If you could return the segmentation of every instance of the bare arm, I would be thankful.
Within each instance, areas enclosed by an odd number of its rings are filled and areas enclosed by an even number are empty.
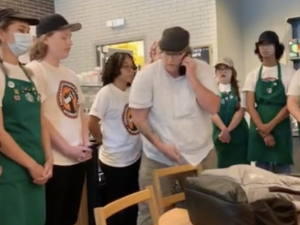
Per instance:
[[[148,120],[149,108],[145,109],[135,109],[131,108],[133,119],[136,126],[138,127],[140,131],[156,148],[160,150],[161,145],[162,143],[159,137],[154,131],[151,126]]]
[[[200,106],[211,114],[213,115],[218,113],[220,105],[220,97],[212,92],[213,91],[208,90],[205,86],[201,84],[196,76],[195,74],[195,76],[191,76],[190,81],[192,87],[195,93],[197,100],[197,101]]]
[[[273,127],[274,127],[290,115],[289,114],[287,107],[285,107],[287,106],[283,107],[275,117],[269,122],[272,126]]]
[[[255,108],[255,96],[254,92],[247,91],[246,96],[246,98],[247,110],[251,118],[251,119],[257,127],[260,127],[263,123],[258,113]]]
[[[244,117],[245,115],[245,110],[244,108],[240,108],[237,112],[236,111],[228,127],[229,132],[230,132],[236,128],[240,123]]]
[[[80,114],[82,126],[82,136],[83,144],[84,146],[88,146],[90,144],[89,137],[89,133],[87,119],[83,111],[82,107],[80,107]]]
[[[31,168],[34,168],[37,164],[35,160],[29,156],[26,152],[22,150],[10,135],[5,129],[3,125],[3,118],[2,109],[1,107],[0,114],[0,127],[1,147],[1,152],[8,157],[28,170],[31,170]]]
[[[223,130],[227,128],[221,119],[218,114],[214,114],[216,115],[212,115],[211,117],[214,124],[221,130]]]
[[[41,110],[41,117],[42,133],[43,147],[45,154],[46,160],[49,161],[53,161],[53,157],[51,147],[51,143],[50,136],[48,130],[46,126],[45,117],[43,111],[43,107]]]
[[[68,143],[66,141],[58,132],[47,118],[45,116],[44,120],[45,126],[46,126],[50,136],[51,144],[56,147],[56,149],[60,151],[64,154],[70,147]]]
[[[293,117],[299,122],[300,122],[300,117],[299,98],[298,96],[288,96],[287,104],[287,108]]]
[[[88,128],[90,132],[95,139],[99,144],[102,144],[102,135],[99,124],[100,120],[98,117],[91,115],[89,115],[88,122]]]

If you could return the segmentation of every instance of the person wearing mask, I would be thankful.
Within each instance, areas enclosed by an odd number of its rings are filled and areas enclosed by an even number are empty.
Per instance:
[[[237,77],[237,73],[234,67],[234,64],[231,58],[225,57],[217,62],[215,66],[216,76],[220,93],[221,101],[219,113],[212,116],[213,124],[214,122],[213,131],[213,137],[214,143],[218,156],[218,168],[224,168],[238,164],[249,164],[247,159],[248,137],[248,133],[249,127],[244,117],[245,115],[245,110],[246,106],[244,94],[240,95]]]
[[[83,112],[82,105],[83,98],[78,80],[75,73],[61,64],[61,60],[67,58],[72,46],[71,36],[73,31],[77,31],[81,29],[81,24],[77,23],[69,24],[64,17],[58,14],[52,14],[40,19],[40,22],[36,28],[36,34],[37,38],[30,52],[30,57],[33,61],[25,66],[33,71],[39,84],[38,90],[41,95],[41,100],[45,115],[47,128],[49,131],[53,147],[52,150],[54,159],[53,176],[46,185],[46,194],[47,214],[46,225],[74,225],[77,220],[80,204],[85,176],[85,162],[91,158],[91,153],[88,131],[87,122]]]
[[[288,111],[286,106],[287,100],[286,93],[292,77],[295,71],[279,62],[284,52],[284,45],[280,43],[278,35],[272,31],[265,31],[260,36],[256,46],[255,53],[263,64],[254,70],[247,75],[243,91],[245,91],[247,96],[246,100],[247,104],[247,110],[250,115],[251,119],[249,134],[248,157],[249,161],[255,161],[258,167],[277,173],[289,173],[293,163],[292,142],[291,124]]]
[[[182,164],[190,164],[195,166],[201,163],[203,169],[216,168],[217,164],[217,158],[212,139],[212,127],[210,114],[216,114],[219,109],[220,101],[218,88],[214,78],[213,70],[206,62],[187,56],[190,51],[189,44],[190,33],[181,27],[172,27],[164,30],[159,46],[162,51],[161,58],[154,62],[137,73],[132,84],[129,100],[129,105],[132,111],[133,121],[139,129],[142,135],[143,147],[143,152],[139,175],[139,184],[141,189],[153,184],[153,171],[159,169]],[[147,203],[139,204],[138,225],[147,225],[152,223]],[[162,182],[163,194],[170,194],[174,186],[174,181],[163,180]]]
[[[132,81],[134,76],[135,66],[132,56],[127,53],[117,52],[110,56],[104,67],[102,74],[103,86],[97,94],[90,111],[89,116],[89,130],[98,143],[102,143],[99,152],[100,165],[105,177],[107,188],[107,201],[111,202],[131,194],[135,192],[139,191],[138,179],[138,175],[140,163],[141,149],[142,149],[140,135],[139,131],[133,122],[130,108],[128,106],[130,89],[129,85]],[[126,209],[123,211],[114,215],[108,219],[108,225],[136,225],[138,208],[136,205]]]
[[[1,106],[0,115],[0,134],[1,138],[0,159],[0,165],[4,168],[0,180],[0,224],[5,225],[45,225],[45,196],[44,185],[52,174],[52,156],[49,135],[45,126],[39,93],[37,91],[38,84],[33,83],[34,74],[23,67],[19,61],[18,57],[26,53],[29,49],[31,44],[32,38],[29,33],[30,29],[30,25],[36,25],[40,22],[38,19],[26,16],[15,10],[10,8],[0,9],[0,102]]]

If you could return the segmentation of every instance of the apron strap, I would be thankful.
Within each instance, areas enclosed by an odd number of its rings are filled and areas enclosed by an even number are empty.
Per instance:
[[[278,78],[280,81],[282,77],[281,66],[279,62],[277,62],[277,68]],[[259,79],[261,79],[263,66],[262,64],[259,70],[259,74],[258,72]]]

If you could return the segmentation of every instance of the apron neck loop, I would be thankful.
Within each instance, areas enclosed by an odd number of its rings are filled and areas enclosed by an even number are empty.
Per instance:
[[[277,62],[277,67],[278,79],[282,80],[281,79],[281,66],[279,62]],[[263,66],[262,64],[259,70],[259,74],[258,72],[259,76],[259,79],[261,79],[263,67]]]

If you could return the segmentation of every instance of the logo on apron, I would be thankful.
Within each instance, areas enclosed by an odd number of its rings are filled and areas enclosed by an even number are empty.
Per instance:
[[[14,82],[10,81],[7,83],[7,84],[9,88],[14,88],[15,86]]]
[[[134,135],[135,135],[139,134],[139,130],[138,129],[133,122],[131,110],[128,106],[128,104],[126,104],[124,108],[124,110],[122,116],[122,121],[124,125],[126,130],[127,130],[129,134]]]
[[[59,85],[58,91],[57,94],[57,102],[62,112],[66,117],[74,119],[78,117],[79,105],[79,101],[78,90],[76,86],[74,84],[67,81],[62,80]]]
[[[26,93],[25,96],[26,99],[30,102],[34,102],[34,96],[30,93]]]

